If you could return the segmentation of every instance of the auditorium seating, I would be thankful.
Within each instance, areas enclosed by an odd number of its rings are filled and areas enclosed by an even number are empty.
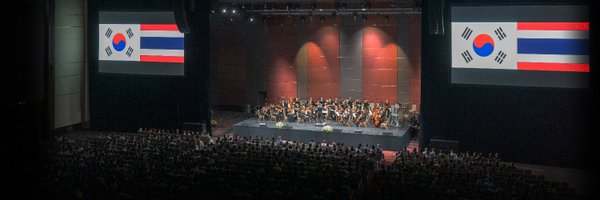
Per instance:
[[[508,162],[503,162],[496,156],[473,153],[444,154],[430,150],[419,152],[399,151],[395,162],[390,165],[383,165],[383,152],[374,146],[347,147],[342,144],[300,143],[277,138],[241,137],[224,136],[209,140],[200,134],[189,132],[149,130],[143,130],[137,133],[110,132],[84,138],[58,137],[43,144],[42,167],[44,176],[41,182],[43,195],[51,199],[276,199],[568,199],[579,198],[568,185],[546,181],[528,171],[520,170]]]

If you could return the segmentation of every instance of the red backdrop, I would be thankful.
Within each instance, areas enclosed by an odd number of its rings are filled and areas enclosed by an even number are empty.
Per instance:
[[[296,83],[297,85],[297,71],[294,63],[297,47],[297,26],[294,26],[295,21],[293,18],[282,17],[278,18],[274,18],[269,20],[268,26],[270,27],[268,32],[269,36],[269,41],[267,53],[268,63],[269,63],[266,70],[267,74],[267,98],[269,102],[275,102],[281,100],[282,97],[285,98],[293,97],[297,96]]]
[[[397,61],[398,47],[395,40],[396,36],[395,26],[380,27],[364,27],[363,29],[363,97],[368,99],[372,102],[377,101],[389,100],[391,102],[396,101],[397,97]],[[380,24],[384,23],[383,17],[372,16],[374,17],[368,19],[370,22],[374,22]],[[389,23],[395,23],[387,21]],[[392,20],[393,18],[388,19]]]
[[[332,25],[336,23],[334,19],[330,18],[327,20],[308,27],[309,38],[308,49],[307,72],[308,70],[307,85],[307,96],[316,98],[321,97],[331,97],[335,98],[340,96],[340,66],[339,55],[340,48],[338,28]]]

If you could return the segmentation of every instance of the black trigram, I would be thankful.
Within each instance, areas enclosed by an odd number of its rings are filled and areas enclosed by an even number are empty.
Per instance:
[[[467,50],[462,53],[461,54],[464,59],[466,63],[468,63],[472,61],[473,61],[473,57],[470,54],[468,50]]]
[[[107,56],[111,56],[112,55],[112,51],[110,47],[106,47],[105,50],[105,51],[107,55]]]
[[[470,36],[473,32],[473,30],[468,27],[467,26],[461,35],[461,37],[462,37],[466,40],[468,40]]]
[[[494,30],[495,33],[499,39],[500,40],[501,40],[507,37],[505,33],[501,27],[497,28],[499,29]]]
[[[128,36],[128,38],[130,38],[134,36],[134,35],[131,29],[129,27],[126,32]]]
[[[126,53],[127,56],[130,57],[131,57],[132,54],[134,50],[133,48],[129,47]]]
[[[108,28],[105,34],[106,37],[109,38],[111,37],[109,36],[111,36],[113,32],[112,29]]]
[[[106,33],[103,34],[108,38],[110,38],[110,37],[112,34],[112,29],[108,28],[108,30],[106,30]]]
[[[496,59],[494,59],[497,63],[502,64],[503,60],[506,58],[507,54],[502,51],[499,51],[499,52],[495,58]]]

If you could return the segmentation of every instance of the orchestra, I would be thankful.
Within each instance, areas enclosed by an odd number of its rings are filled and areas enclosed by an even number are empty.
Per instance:
[[[340,124],[345,126],[362,127],[372,127],[383,128],[396,127],[400,126],[405,119],[400,119],[408,113],[407,106],[397,102],[392,104],[387,100],[380,102],[373,103],[365,99],[361,100],[357,98],[353,101],[351,98],[339,99],[310,98],[303,100],[296,98],[290,98],[276,103],[266,103],[262,106],[255,109],[259,121],[264,121],[268,119],[271,121],[280,121],[302,123],[312,122],[321,123],[328,121],[335,121]],[[415,114],[410,113],[409,117]]]

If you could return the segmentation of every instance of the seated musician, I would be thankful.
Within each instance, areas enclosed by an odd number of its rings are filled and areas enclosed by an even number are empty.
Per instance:
[[[367,99],[365,98],[363,101],[363,103],[361,109],[365,109],[369,107],[369,103]]]
[[[330,120],[336,120],[335,112],[336,108],[336,107],[333,103],[329,103],[327,107],[328,107],[327,112],[328,110],[327,118]]]
[[[341,106],[337,106],[339,107],[335,110],[336,121],[341,124],[342,124],[343,120],[343,112],[344,112]]]
[[[356,98],[354,102],[354,106],[356,107],[360,107],[362,104],[360,100],[358,99],[360,98]]]
[[[295,110],[292,108],[288,108],[287,111],[287,121],[296,121],[295,119],[296,113],[295,115]]]
[[[366,128],[368,127],[368,123],[370,118],[368,116],[368,110],[366,109],[365,108],[362,112],[362,113],[360,117],[359,127],[364,126]]]
[[[265,119],[265,113],[264,115],[262,107],[257,107],[255,112],[258,118],[258,121],[264,121]]]

